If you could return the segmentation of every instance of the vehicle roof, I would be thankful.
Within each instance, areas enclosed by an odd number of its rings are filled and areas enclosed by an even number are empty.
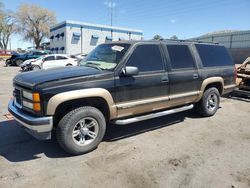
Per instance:
[[[48,54],[44,55],[44,57],[51,56],[60,56],[69,57],[69,55],[67,54]]]
[[[166,39],[161,39],[159,40],[126,40],[116,41],[108,42],[106,43],[110,43],[113,44],[111,43],[117,44],[121,43],[122,44],[128,44],[145,43],[152,43],[163,42],[171,44],[204,44],[215,45],[219,45],[219,43],[205,41],[201,41],[193,40],[195,41],[189,40],[182,40]]]

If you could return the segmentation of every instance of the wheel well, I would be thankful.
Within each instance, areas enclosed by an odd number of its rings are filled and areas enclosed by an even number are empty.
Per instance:
[[[71,65],[73,64],[70,63],[66,64],[66,66],[73,66]]]
[[[223,92],[223,87],[221,83],[219,82],[214,82],[216,83],[211,83],[207,85],[204,91],[205,91],[210,88],[213,87],[217,88],[220,94],[224,93]]]
[[[110,113],[108,104],[107,103],[104,98],[98,97],[90,97],[92,98],[76,99],[72,100],[61,103],[56,109],[54,116],[54,124],[56,127],[61,118],[65,115],[70,111],[79,107],[86,106],[91,106],[96,108],[100,110],[103,114],[106,120],[108,121],[110,117]]]

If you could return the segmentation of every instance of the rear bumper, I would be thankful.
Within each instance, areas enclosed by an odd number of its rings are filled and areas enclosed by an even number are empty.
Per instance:
[[[51,139],[51,133],[53,126],[53,118],[52,116],[46,117],[37,117],[31,116],[31,115],[24,112],[15,106],[13,100],[10,100],[8,107],[9,112],[12,114],[16,121],[18,121],[26,130],[29,133],[36,138],[40,140],[46,140]]]

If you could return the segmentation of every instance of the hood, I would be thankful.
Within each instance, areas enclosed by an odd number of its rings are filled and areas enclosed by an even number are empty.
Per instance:
[[[102,73],[102,71],[89,67],[82,67],[76,66],[78,67],[66,67],[53,69],[43,70],[34,71],[23,73],[18,74],[14,79],[14,82],[25,87],[33,87],[37,85],[52,81],[66,79],[85,76],[94,75]]]

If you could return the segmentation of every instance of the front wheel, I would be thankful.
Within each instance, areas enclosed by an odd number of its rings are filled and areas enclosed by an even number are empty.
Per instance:
[[[32,65],[32,70],[37,71],[35,70],[40,70],[42,68],[40,66],[36,65]]]
[[[93,150],[97,147],[102,140],[104,136],[106,129],[106,121],[102,113],[97,109],[93,107],[87,106],[85,107],[81,107],[73,110],[66,114],[60,121],[57,128],[56,133],[58,142],[61,147],[67,152],[74,155],[84,154]]]
[[[207,89],[203,94],[202,98],[195,106],[196,111],[201,115],[205,117],[213,116],[217,111],[218,107],[219,109],[220,98],[220,94],[217,88],[213,87]]]
[[[19,59],[17,60],[16,61],[16,65],[19,66],[23,63],[23,60]]]

